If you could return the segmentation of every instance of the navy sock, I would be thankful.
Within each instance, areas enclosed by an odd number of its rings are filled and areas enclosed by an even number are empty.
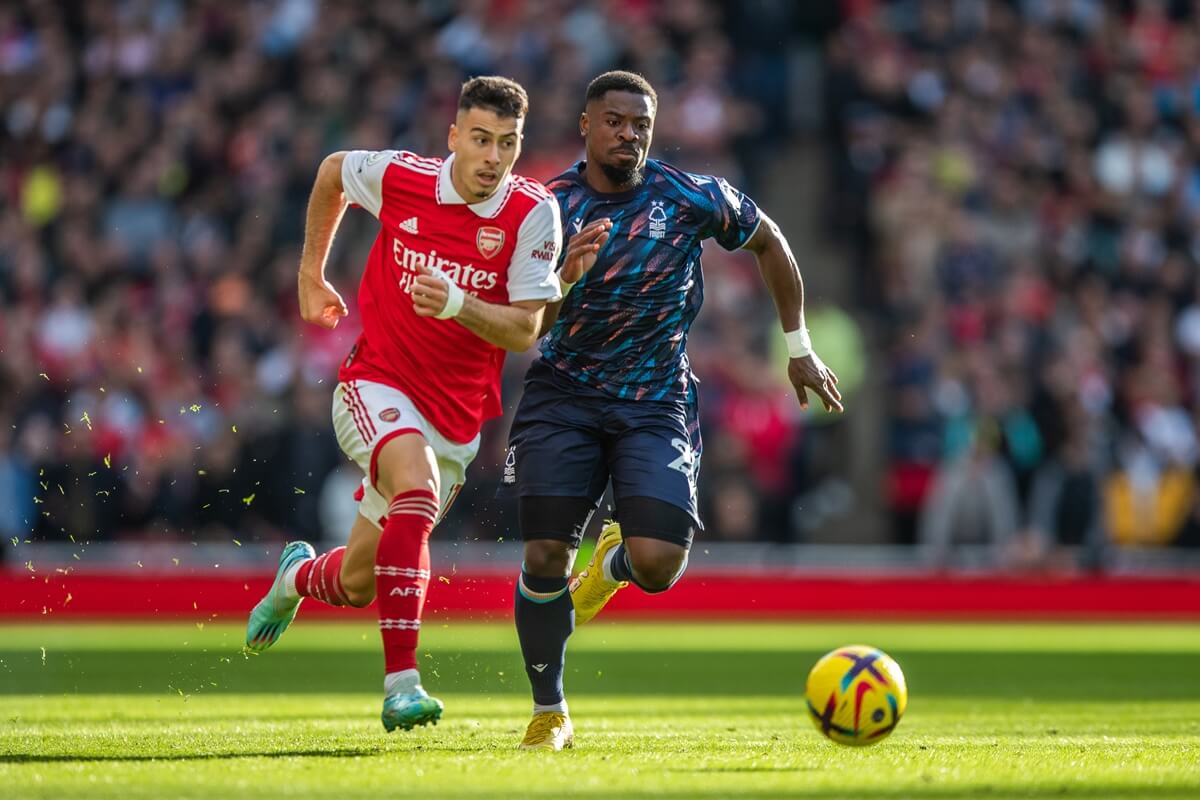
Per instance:
[[[566,643],[574,629],[575,615],[571,597],[567,590],[568,578],[564,576],[549,578],[533,576],[522,571],[515,593],[515,621],[527,673],[532,687],[534,702],[539,705],[552,705],[563,702],[563,677]]]
[[[624,581],[636,583],[629,560],[627,551],[624,542],[621,542],[615,549],[611,556],[610,571],[612,578],[618,581]]]

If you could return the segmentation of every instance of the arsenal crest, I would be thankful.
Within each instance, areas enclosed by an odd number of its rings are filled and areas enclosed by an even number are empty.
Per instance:
[[[498,227],[486,226],[479,228],[477,233],[476,242],[479,252],[486,258],[490,259],[501,250],[504,244],[505,236],[504,231]]]

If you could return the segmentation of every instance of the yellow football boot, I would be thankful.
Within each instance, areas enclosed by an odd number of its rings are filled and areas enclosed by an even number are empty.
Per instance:
[[[607,554],[621,543],[622,539],[619,523],[611,522],[603,528],[598,538],[592,557],[584,569],[570,581],[569,589],[574,607],[576,624],[583,624],[594,618],[617,591],[627,586],[627,581],[612,582],[606,579],[603,570],[603,563]]]
[[[534,750],[559,751],[565,748],[572,748],[574,744],[573,726],[566,713],[549,711],[551,712],[535,713],[528,727],[524,738],[518,748],[522,750]]]

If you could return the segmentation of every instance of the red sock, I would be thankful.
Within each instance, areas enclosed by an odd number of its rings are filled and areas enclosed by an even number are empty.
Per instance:
[[[428,541],[437,516],[438,500],[434,493],[426,488],[399,493],[393,498],[377,551],[375,571],[378,606],[386,669],[387,673],[417,668],[416,653],[423,605],[430,576],[430,559]]]
[[[349,605],[340,577],[341,567],[346,548],[342,546],[322,554],[314,559],[303,562],[297,570],[295,582],[297,592],[303,597],[311,597],[332,606],[345,606]]]

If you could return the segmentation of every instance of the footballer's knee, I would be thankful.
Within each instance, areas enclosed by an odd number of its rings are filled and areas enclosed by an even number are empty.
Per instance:
[[[519,500],[518,511],[520,530],[525,541],[523,570],[529,575],[546,578],[557,578],[569,575],[579,541],[595,506],[594,502],[585,497],[523,496]]]
[[[524,571],[531,575],[541,577],[560,577],[569,574],[573,558],[572,550],[568,542],[550,539],[540,539],[525,542],[524,551]]]

